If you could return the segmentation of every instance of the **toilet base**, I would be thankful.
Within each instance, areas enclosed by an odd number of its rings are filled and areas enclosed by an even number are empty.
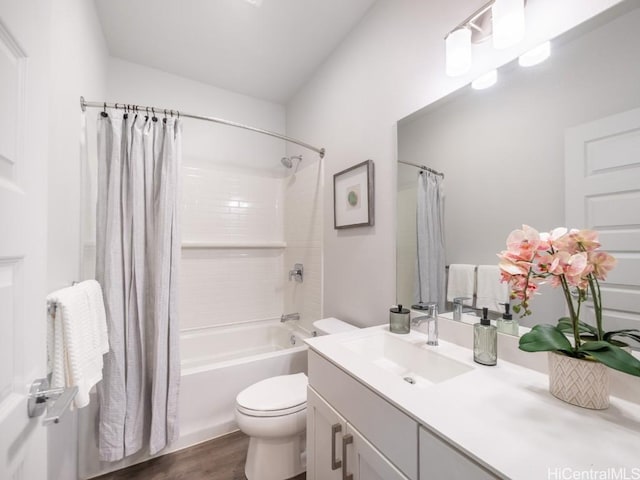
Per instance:
[[[267,438],[251,437],[247,454],[247,459],[245,465],[245,474],[248,480],[285,480],[296,476],[306,471],[304,459],[306,440],[305,431],[301,434],[296,436],[283,438]]]

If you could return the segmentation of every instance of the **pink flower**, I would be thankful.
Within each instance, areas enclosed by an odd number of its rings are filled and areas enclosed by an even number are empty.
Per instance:
[[[540,234],[541,243],[538,250],[543,250],[547,251],[551,250],[554,244],[557,240],[563,236],[568,232],[567,228],[563,227],[558,227],[549,232],[544,232]]]
[[[593,268],[593,272],[595,276],[598,280],[605,280],[607,273],[613,269],[616,265],[617,261],[613,256],[605,252],[600,252],[590,251],[588,254],[589,262]]]
[[[566,251],[573,254],[579,252],[587,252],[592,251],[600,247],[600,243],[598,241],[598,233],[593,230],[577,230],[573,229],[567,234],[562,236],[552,243],[557,250]]]
[[[515,230],[511,232],[507,239],[507,251],[518,256],[522,260],[531,261],[535,256],[540,243],[540,235],[536,230],[524,224],[522,230]]]
[[[605,279],[606,275],[615,265],[616,261],[609,253],[596,251],[600,246],[597,232],[592,230],[568,230],[562,226],[542,235],[530,226],[523,225],[522,229],[512,231],[507,238],[507,249],[498,254],[502,282],[511,284],[511,299],[519,299],[526,315],[530,314],[528,303],[529,298],[537,292],[538,284],[547,278],[553,287],[562,287],[567,290],[572,286],[581,291],[580,298],[585,298],[586,291],[590,288],[590,283]]]

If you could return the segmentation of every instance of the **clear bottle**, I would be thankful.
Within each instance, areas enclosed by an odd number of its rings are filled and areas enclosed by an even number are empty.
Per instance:
[[[410,311],[402,306],[402,304],[398,304],[397,307],[390,309],[389,320],[389,328],[392,333],[401,334],[408,334],[410,331]]]
[[[519,336],[519,325],[517,319],[513,319],[513,317],[510,311],[510,303],[504,303],[505,311],[501,319],[498,319],[497,324],[498,332],[505,333],[510,335]]]
[[[474,324],[474,361],[481,364],[491,366],[496,365],[497,361],[497,328],[491,325],[488,316],[488,308],[483,308],[483,316],[481,319],[480,323]]]

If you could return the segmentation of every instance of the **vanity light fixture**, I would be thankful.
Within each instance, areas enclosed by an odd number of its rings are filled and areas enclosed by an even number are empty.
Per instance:
[[[470,29],[465,26],[451,32],[445,39],[446,55],[446,73],[450,76],[456,76],[464,74],[470,70],[472,58],[471,55],[471,37],[472,33]]]
[[[471,85],[473,89],[482,90],[490,87],[494,85],[497,81],[497,70],[494,69],[482,75],[474,80]]]
[[[550,55],[551,50],[551,46],[550,41],[546,41],[521,55],[518,61],[520,66],[527,67],[536,65],[542,62],[547,59]]]
[[[471,45],[483,42],[492,36],[494,48],[506,48],[514,45],[524,37],[524,12],[525,0],[490,0],[453,29],[445,37],[446,61],[446,73],[450,76],[456,76],[465,74],[470,70],[472,61],[471,56]]]
[[[524,0],[495,0],[492,9],[493,46],[497,49],[504,49],[515,45],[523,39],[525,32]]]

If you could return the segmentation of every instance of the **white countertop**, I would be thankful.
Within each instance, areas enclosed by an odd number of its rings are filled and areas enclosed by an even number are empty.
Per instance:
[[[389,330],[384,325],[336,335],[318,337],[306,340],[311,348],[378,393],[418,422],[500,475],[516,479],[613,478],[640,479],[640,404],[612,397],[609,409],[602,411],[588,410],[561,402],[549,393],[547,375],[498,359],[498,366],[488,367],[474,363],[472,350],[441,340],[438,347],[427,347],[425,334],[413,331],[407,335],[399,335],[403,340],[415,343],[473,367],[471,371],[439,383],[423,387],[406,383],[390,372],[381,369],[344,346],[343,342]],[[610,472],[606,478],[599,472]],[[640,381],[630,376],[628,381]],[[586,472],[579,476],[572,472]]]

